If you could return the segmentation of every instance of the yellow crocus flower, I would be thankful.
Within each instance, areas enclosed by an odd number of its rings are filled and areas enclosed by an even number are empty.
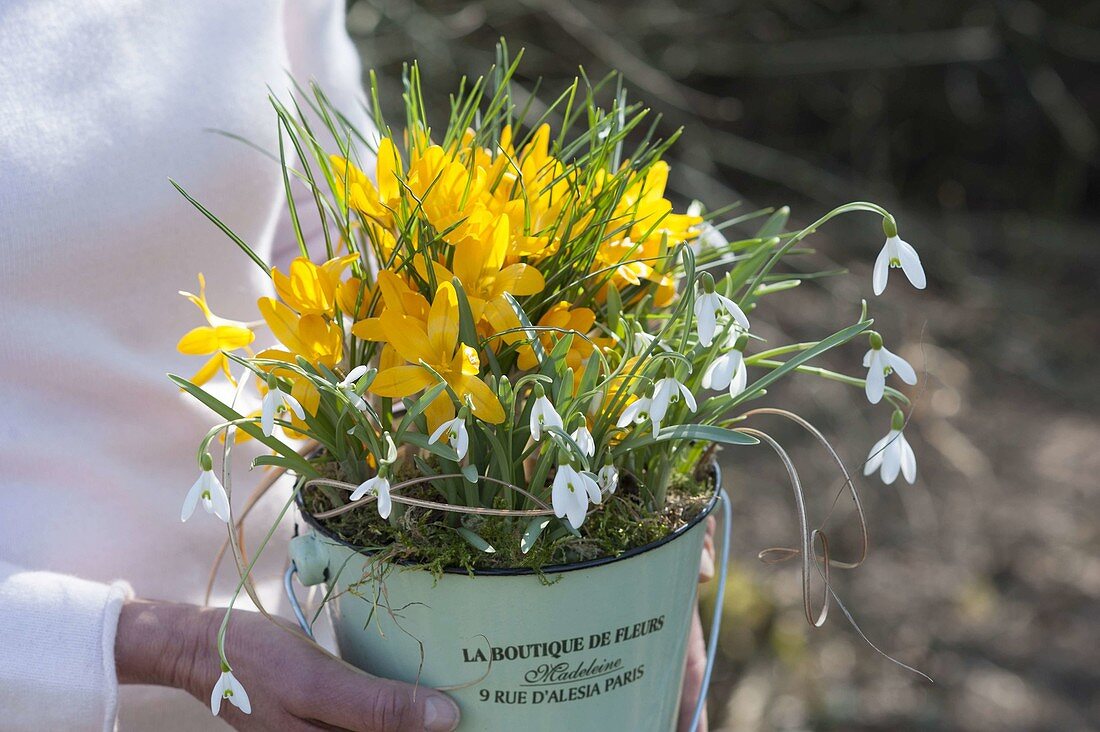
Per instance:
[[[408,285],[406,281],[390,270],[381,270],[377,276],[377,288],[381,295],[381,308],[376,307],[375,313],[379,313],[384,309],[411,316],[421,321],[426,321],[430,305],[425,297]],[[352,327],[352,334],[359,338],[372,341],[385,341],[386,337],[378,316],[360,319]]]
[[[297,257],[291,262],[288,275],[282,273],[276,268],[272,268],[271,275],[276,292],[285,303],[302,315],[321,315],[331,317],[335,314],[340,275],[345,268],[360,256],[356,253],[332,259],[319,266],[306,257]]]
[[[345,201],[348,207],[387,227],[393,224],[393,212],[400,203],[401,186],[400,182],[403,177],[401,160],[396,148],[389,138],[382,138],[379,142],[376,160],[377,188],[365,173],[347,159],[336,155],[329,156],[333,171],[335,193],[338,200]]]
[[[183,291],[179,292],[202,311],[208,325],[194,328],[182,337],[176,346],[179,352],[188,355],[212,355],[192,377],[191,381],[197,385],[201,385],[209,381],[220,368],[229,380],[235,383],[229,368],[229,362],[224,352],[248,347],[254,341],[255,335],[246,323],[221,318],[213,314],[206,300],[204,275],[199,273],[198,278],[201,292],[197,295]]]
[[[388,308],[380,317],[387,342],[408,363],[387,368],[379,372],[369,388],[371,392],[381,397],[402,398],[414,394],[437,383],[435,377],[424,365],[428,366],[441,376],[463,402],[470,401],[474,416],[493,425],[503,422],[505,415],[499,400],[487,384],[479,378],[480,362],[476,350],[458,341],[459,316],[456,290],[449,281],[439,285],[425,322]],[[443,393],[425,411],[432,430],[455,415],[454,405],[449,395]]]
[[[480,321],[488,303],[503,299],[505,292],[517,297],[539,293],[546,284],[542,275],[534,266],[523,263],[505,265],[511,232],[508,216],[501,216],[484,234],[466,236],[456,243],[453,258],[453,272],[436,263],[436,276],[438,281],[448,281],[455,277],[459,279],[467,296],[475,322]]]
[[[314,314],[299,315],[285,304],[271,298],[259,298],[258,307],[263,318],[279,342],[288,349],[291,354],[301,356],[312,363],[321,363],[330,368],[335,367],[342,357],[343,339],[342,329],[338,323],[330,322],[320,315]]]
[[[539,319],[538,326],[570,330],[587,335],[595,324],[595,313],[591,309],[582,307],[570,309],[569,302],[562,301],[556,304]],[[594,350],[592,343],[574,334],[566,359],[567,365],[575,371],[579,370],[584,360],[590,356]],[[529,345],[524,345],[519,350],[518,362],[519,369],[530,370],[538,366],[533,348]],[[539,337],[544,349],[549,352],[563,335],[561,332],[540,332]]]

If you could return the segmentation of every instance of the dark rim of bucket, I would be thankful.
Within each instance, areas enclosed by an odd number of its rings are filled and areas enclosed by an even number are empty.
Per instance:
[[[469,570],[461,567],[448,567],[443,569],[443,573],[479,576],[514,576],[544,574],[558,574],[597,567],[628,559],[658,548],[687,533],[709,516],[717,504],[722,485],[720,469],[716,460],[712,460],[708,467],[708,471],[713,482],[713,493],[710,499],[700,512],[692,520],[658,540],[642,546],[633,548],[616,555],[567,564],[545,566],[539,571],[524,567],[510,568],[490,568]],[[301,518],[315,531],[330,540],[366,556],[371,556],[370,552],[363,547],[352,544],[325,527],[313,516],[304,510],[304,500],[300,490],[295,498]],[[401,566],[416,567],[419,563],[409,560],[396,560],[391,563]],[[295,536],[299,533],[295,523]]]

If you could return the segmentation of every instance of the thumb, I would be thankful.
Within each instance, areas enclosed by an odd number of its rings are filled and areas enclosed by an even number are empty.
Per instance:
[[[362,672],[344,669],[341,678],[328,695],[332,703],[326,706],[318,717],[329,724],[358,732],[452,732],[458,725],[460,714],[457,704],[447,696],[430,688],[376,677]]]

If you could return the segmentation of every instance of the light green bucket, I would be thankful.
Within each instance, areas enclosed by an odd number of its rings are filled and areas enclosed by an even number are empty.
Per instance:
[[[460,569],[437,578],[426,570],[381,563],[326,531],[308,515],[302,515],[309,529],[293,540],[286,588],[305,631],[310,632],[295,600],[290,578],[295,569],[304,585],[325,583],[331,617],[341,657],[372,674],[446,689],[462,708],[461,731],[564,730],[571,732],[670,732],[678,715],[687,639],[693,612],[706,519],[720,499],[717,493],[703,511],[686,526],[662,540],[616,557],[544,569],[550,584],[526,570],[481,571],[472,576]]]

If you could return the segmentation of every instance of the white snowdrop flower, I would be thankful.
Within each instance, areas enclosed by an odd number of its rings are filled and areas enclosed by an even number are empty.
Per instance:
[[[261,426],[264,435],[270,437],[273,433],[276,410],[284,406],[302,421],[305,417],[304,410],[296,398],[278,388],[272,379],[269,383],[269,388],[262,401],[261,418]]]
[[[911,245],[899,238],[895,221],[891,218],[883,218],[883,225],[886,241],[876,260],[873,271],[873,289],[876,296],[881,295],[886,287],[890,268],[900,268],[915,288],[923,290],[926,286],[926,276],[916,250]]]
[[[532,409],[530,417],[530,429],[532,439],[536,442],[540,441],[544,430],[549,427],[563,428],[563,420],[547,397],[543,394],[537,397]]]
[[[442,438],[456,451],[459,460],[463,459],[468,451],[469,441],[469,436],[464,419],[459,416],[442,423],[432,434],[428,440],[429,444],[434,444]]]
[[[379,461],[382,464],[393,464],[397,459],[397,449],[391,434],[388,431],[383,433],[383,439],[386,449],[386,453],[384,456],[380,456]]]
[[[390,491],[390,483],[388,479],[379,475],[371,478],[360,484],[350,496],[350,501],[354,502],[359,500],[368,494],[377,496],[377,506],[379,515],[384,519],[389,517],[392,507]]]
[[[211,468],[208,455],[204,455],[204,465],[200,475],[187,494],[181,510],[181,521],[185,522],[190,518],[200,501],[207,513],[212,513],[225,522],[230,521],[230,509],[228,496],[222,484]]]
[[[617,488],[619,477],[617,469],[612,464],[608,463],[601,468],[597,475],[598,482],[602,490],[608,494],[614,494]]]
[[[251,706],[248,696],[243,687],[228,668],[223,665],[223,670],[212,691],[210,703],[212,715],[218,716],[223,699],[227,700],[246,714],[251,714]]]
[[[349,400],[356,409],[363,412],[367,409],[367,405],[362,396],[355,392],[356,384],[368,370],[366,366],[360,365],[351,370],[345,378],[338,383],[337,387]]]
[[[868,476],[876,471],[880,471],[880,477],[886,485],[893,484],[900,472],[908,483],[914,483],[916,476],[916,462],[914,452],[903,434],[904,416],[899,410],[894,413],[890,432],[872,446],[864,467],[864,475]]]
[[[912,385],[917,384],[917,376],[912,366],[905,360],[890,351],[883,346],[882,339],[878,333],[872,332],[870,336],[871,348],[866,353],[863,360],[863,366],[869,369],[865,384],[865,392],[871,404],[878,404],[884,394],[886,376],[893,372],[906,383]]]
[[[728,313],[743,330],[749,330],[749,322],[746,316],[739,306],[731,300],[715,291],[713,277],[705,271],[700,277],[704,292],[695,299],[694,312],[700,344],[704,346],[709,346],[717,329],[717,315],[722,312]]]
[[[639,329],[634,334],[634,349],[635,353],[643,353],[647,351],[655,341],[658,348],[666,352],[671,352],[672,349],[663,341],[658,340],[657,337]]]
[[[650,398],[646,397],[642,397],[637,399],[626,406],[620,415],[617,421],[617,427],[623,429],[627,427],[631,424],[641,424],[648,420],[650,416],[652,402]]]
[[[594,457],[596,445],[593,437],[586,425],[580,425],[570,436],[584,455],[588,457]]]
[[[720,390],[728,388],[731,396],[736,396],[744,391],[747,385],[747,370],[745,366],[743,350],[748,338],[743,339],[739,334],[731,332],[727,337],[726,350],[713,360],[705,369],[701,383],[702,387],[706,389]]]
[[[579,529],[586,517],[589,503],[599,504],[602,499],[600,489],[595,479],[588,473],[578,471],[569,464],[559,466],[552,487],[552,504],[557,518],[566,517],[573,529]]]
[[[710,222],[704,221],[694,227],[697,236],[693,242],[693,247],[697,252],[708,249],[723,250],[728,246],[728,241],[722,233],[714,226]],[[689,205],[686,212],[686,216],[703,216],[703,206],[700,201],[696,200]]]
[[[650,419],[653,425],[654,437],[658,435],[661,425],[671,405],[676,404],[682,396],[690,411],[694,413],[697,409],[696,400],[689,389],[675,378],[667,377],[659,380],[655,383],[650,409]]]

